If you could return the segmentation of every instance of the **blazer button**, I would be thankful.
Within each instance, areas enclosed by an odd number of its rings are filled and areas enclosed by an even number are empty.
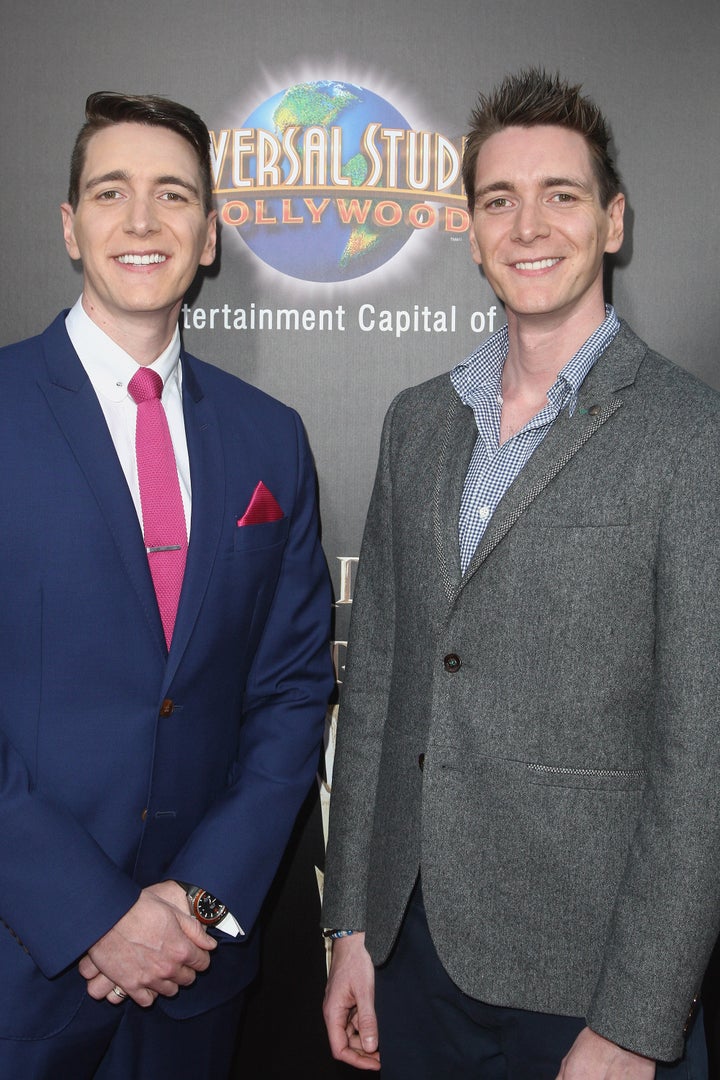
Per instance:
[[[425,758],[425,754],[421,753],[418,758],[418,765],[421,772],[424,768]]]
[[[445,656],[443,661],[445,670],[449,673],[455,673],[461,668],[461,658],[456,654],[452,653]]]
[[[174,704],[172,699],[164,699],[161,705],[159,713],[160,717],[167,718],[171,716],[173,712],[174,708]]]

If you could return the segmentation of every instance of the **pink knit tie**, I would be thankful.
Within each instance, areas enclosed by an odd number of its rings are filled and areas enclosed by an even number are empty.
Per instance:
[[[162,378],[155,371],[141,367],[128,383],[128,391],[138,406],[136,428],[136,453],[145,545],[167,645],[169,650],[176,617],[186,560],[187,546],[186,523],[175,458],[165,411],[160,399],[163,387]]]

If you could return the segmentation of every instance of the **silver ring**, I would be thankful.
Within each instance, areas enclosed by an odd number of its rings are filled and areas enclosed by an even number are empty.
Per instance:
[[[118,998],[122,1000],[126,999],[128,995],[122,988],[115,984],[112,989],[112,993],[114,993]]]

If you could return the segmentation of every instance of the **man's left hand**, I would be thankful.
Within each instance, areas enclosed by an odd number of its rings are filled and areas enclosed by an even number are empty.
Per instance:
[[[77,967],[87,984],[87,993],[97,1000],[104,998],[114,1005],[122,1004],[123,998],[130,997],[146,1008],[160,994],[172,997],[181,985],[186,986],[194,981],[195,973],[207,967],[206,950],[214,949],[217,942],[207,934],[201,923],[191,917],[186,892],[174,881],[162,881],[143,890],[137,903],[120,923],[134,917],[142,903],[148,904],[148,900],[161,903],[161,907],[150,911],[150,916],[162,915],[162,904],[176,912],[172,919],[161,919],[159,926],[149,927],[151,948],[149,953],[160,955],[168,948],[166,976],[159,981],[156,975],[136,987],[134,975],[122,978],[120,984],[113,981],[98,954],[98,946],[104,945],[114,931],[113,927],[81,960]],[[183,934],[195,951],[202,947],[201,961],[197,963],[178,959],[178,935],[181,943]],[[144,946],[144,932],[140,932],[136,945]],[[139,928],[135,927],[135,934],[130,937],[137,936]]]
[[[579,1034],[570,1050],[563,1060],[556,1080],[654,1080],[656,1073],[656,1062],[622,1048],[586,1027]]]

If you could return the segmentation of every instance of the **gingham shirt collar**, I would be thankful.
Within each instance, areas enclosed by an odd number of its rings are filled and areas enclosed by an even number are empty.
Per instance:
[[[595,362],[612,341],[620,326],[613,308],[607,304],[605,320],[563,368],[547,394],[547,404],[522,428],[500,447],[501,390],[502,372],[508,349],[508,331],[504,327],[482,345],[468,360],[450,373],[453,386],[463,402],[473,410],[478,434],[466,477],[461,501],[458,525],[461,568],[465,572],[499,502],[550,429],[562,409],[567,406],[571,414],[575,409],[580,386]]]
[[[451,381],[462,402],[475,410],[476,405],[489,398],[497,405],[499,411],[503,367],[508,354],[508,328],[506,324],[479,346],[477,350],[451,371]],[[570,415],[574,412],[580,387],[594,364],[613,339],[620,328],[619,319],[612,305],[605,304],[606,318],[560,371],[555,382],[547,393],[549,403],[556,415],[567,403]],[[540,418],[545,412],[544,408],[535,420]]]

